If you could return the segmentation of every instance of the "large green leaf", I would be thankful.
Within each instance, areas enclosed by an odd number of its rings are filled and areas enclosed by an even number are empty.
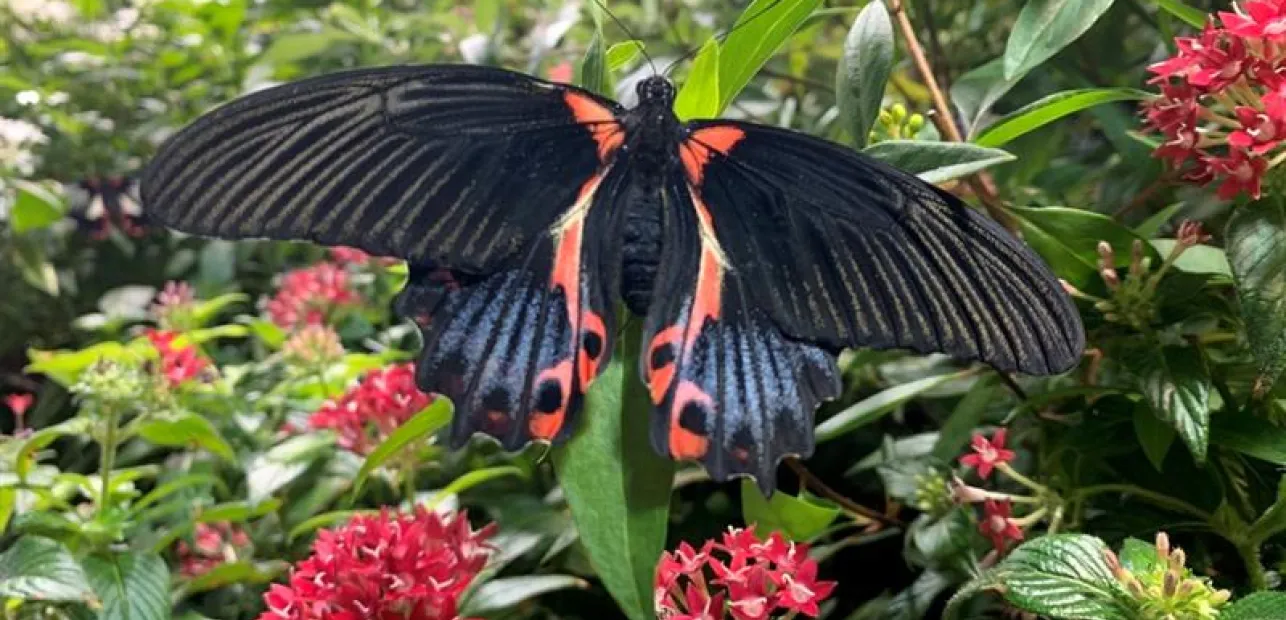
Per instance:
[[[1100,241],[1107,241],[1115,250],[1117,268],[1129,265],[1131,244],[1136,240],[1143,242],[1146,256],[1151,257],[1154,265],[1160,264],[1160,258],[1153,247],[1132,231],[1104,215],[1083,210],[1058,207],[1030,208],[1012,207],[1011,212],[1019,218],[1024,240],[1046,260],[1057,275],[1081,289],[1094,289],[1102,286],[1097,274],[1097,247]]]
[[[14,233],[22,234],[31,230],[47,227],[62,218],[63,212],[60,198],[46,187],[36,183],[20,179],[14,179],[7,182],[16,190],[16,196],[11,207],[9,219]]]
[[[1246,414],[1218,416],[1211,430],[1211,442],[1222,447],[1273,463],[1279,466],[1286,466],[1286,429],[1276,425],[1258,416]]]
[[[1200,351],[1191,347],[1143,345],[1130,352],[1123,361],[1151,409],[1156,416],[1173,428],[1188,447],[1197,462],[1204,462],[1208,449],[1210,418],[1209,396],[1212,390],[1212,382]]]
[[[447,398],[436,398],[432,403],[401,425],[367,456],[360,468],[353,484],[353,493],[354,497],[358,494],[368,477],[377,469],[412,444],[432,434],[449,423],[452,415],[452,404]]]
[[[1002,593],[1006,600],[1020,609],[1054,618],[1108,620],[1126,620],[1132,618],[1128,595],[1115,579],[1105,560],[1106,546],[1096,537],[1078,534],[1063,534],[1041,537],[1019,546],[997,568],[999,582],[1003,584]]]
[[[918,395],[959,378],[971,371],[964,371],[923,378],[888,388],[852,405],[824,421],[816,429],[815,434],[817,443],[828,441],[879,419]]]
[[[236,463],[236,456],[232,448],[211,422],[201,415],[189,412],[181,412],[176,414],[160,416],[150,416],[133,428],[139,436],[151,443],[163,446],[194,446],[199,447],[231,463]]]
[[[728,106],[760,69],[804,22],[820,4],[820,0],[753,0],[742,13],[722,45],[720,56],[719,83],[719,112]]]
[[[169,590],[169,573],[165,562],[159,555],[126,551],[99,553],[85,558],[82,563],[89,580],[101,603],[100,620],[165,620],[171,617]]]
[[[585,398],[585,405],[576,434],[563,446],[554,451],[554,462],[584,548],[599,578],[631,620],[650,620],[654,618],[652,589],[654,568],[664,548],[674,471],[674,462],[656,455],[647,439],[653,406],[636,367],[640,349],[640,324],[632,319],[625,326],[624,335],[605,371],[594,383]]]
[[[24,536],[13,543],[0,557],[0,599],[7,598],[54,601],[89,601],[93,599],[94,593],[84,572],[71,553],[62,543],[48,538],[33,536]]]
[[[1085,33],[1112,5],[1115,0],[1028,0],[1019,13],[1006,45],[1004,60],[1004,75],[1008,78],[1024,74],[1045,61]]]
[[[1205,27],[1207,16],[1204,11],[1185,4],[1179,0],[1157,0],[1157,5],[1164,10],[1185,22],[1189,25],[1199,29]]]
[[[1133,425],[1138,442],[1148,460],[1158,471],[1162,471],[1165,458],[1176,436],[1176,432],[1173,426],[1155,415],[1149,407],[1141,405],[1135,407],[1133,415]]]
[[[1265,390],[1286,368],[1286,205],[1276,196],[1239,208],[1229,221],[1227,233],[1227,256],[1233,270],[1250,348],[1258,364],[1261,383],[1258,389]]]
[[[765,499],[754,482],[746,479],[741,484],[742,514],[744,523],[758,526],[757,532],[762,536],[774,531],[779,531],[788,539],[807,543],[823,532],[840,514],[839,508],[832,505],[824,505],[804,497],[797,497],[781,492],[774,492],[770,498]]]
[[[967,72],[956,80],[950,90],[951,100],[957,109],[963,121],[962,131],[967,137],[975,134],[995,103],[1012,89],[1023,76],[1005,77],[1003,69],[1004,62],[1003,58],[997,58]]]
[[[841,117],[855,145],[860,148],[865,145],[870,131],[879,113],[893,63],[895,46],[892,23],[884,2],[871,2],[859,13],[850,30],[844,44],[844,52],[838,64],[836,83],[837,101]]]
[[[1219,614],[1219,620],[1277,620],[1286,617],[1286,592],[1255,592],[1221,610]]]
[[[863,150],[865,154],[890,164],[906,172],[915,174],[928,183],[940,183],[977,172],[995,165],[1014,160],[1015,156],[1003,150],[984,147],[968,143],[908,140],[887,140],[873,145]]]
[[[490,580],[483,584],[469,596],[461,610],[461,616],[476,616],[497,617],[504,611],[547,593],[567,589],[584,589],[588,587],[588,583],[582,579],[569,575],[526,575]]]
[[[980,146],[998,147],[1047,124],[1069,115],[1088,108],[1110,102],[1147,99],[1151,94],[1134,88],[1092,88],[1064,91],[1046,96],[1000,119],[976,136],[972,141]]]
[[[675,113],[682,121],[697,118],[710,118],[718,115],[721,110],[719,96],[720,47],[714,39],[710,39],[703,46],[697,55],[686,80],[677,95],[674,104]]]
[[[579,68],[578,84],[589,91],[604,95],[608,95],[609,78],[607,72],[606,53],[601,30],[596,32],[591,41]]]

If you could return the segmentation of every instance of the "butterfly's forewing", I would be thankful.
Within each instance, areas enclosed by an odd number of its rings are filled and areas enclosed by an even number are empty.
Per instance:
[[[693,183],[710,212],[714,230],[731,267],[752,283],[755,304],[789,337],[830,347],[908,348],[918,352],[942,352],[962,360],[979,360],[1002,370],[1044,375],[1062,372],[1077,364],[1085,342],[1078,312],[1056,278],[1035,253],[988,218],[968,208],[956,198],[912,176],[833,143],[794,132],[746,123],[714,121],[694,123],[688,145],[704,162]]]
[[[772,488],[777,461],[787,455],[812,452],[812,412],[820,401],[836,396],[839,388],[832,352],[844,347],[907,348],[985,362],[1001,369],[1048,375],[1074,366],[1084,346],[1078,313],[1054,277],[1035,254],[992,222],[949,195],[915,178],[836,145],[800,134],[746,123],[709,121],[690,124],[691,133],[678,150],[684,176],[671,191],[663,261],[649,318],[643,365],[657,408],[652,437],[657,449],[674,457],[701,459],[716,479],[749,472],[766,492]]]
[[[426,340],[417,375],[422,388],[448,395],[457,406],[452,435],[458,444],[475,431],[488,432],[513,448],[530,438],[552,439],[566,434],[584,390],[599,370],[598,360],[610,354],[612,279],[599,276],[600,241],[613,238],[596,206],[614,181],[605,163],[623,139],[615,104],[581,90],[497,69],[460,65],[374,68],[330,75],[258,92],[214,111],[166,142],[143,177],[143,193],[151,219],[183,231],[210,236],[309,239],[408,259],[412,275],[396,305],[399,313],[419,322]]]

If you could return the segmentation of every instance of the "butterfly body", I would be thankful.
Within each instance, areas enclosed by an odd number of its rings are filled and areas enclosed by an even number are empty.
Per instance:
[[[316,78],[254,93],[198,120],[164,145],[142,180],[144,198],[155,220],[188,232],[213,236],[307,239],[406,258],[411,274],[395,310],[419,324],[425,337],[416,382],[454,401],[453,444],[483,432],[512,449],[531,441],[559,441],[573,432],[586,391],[610,359],[618,331],[617,302],[644,318],[639,368],[653,406],[651,441],[657,451],[676,459],[700,460],[716,479],[752,474],[767,493],[780,458],[812,453],[812,412],[841,389],[833,353],[854,346],[934,351],[1034,374],[1059,373],[1075,364],[1084,343],[1079,318],[1056,279],[1027,247],[949,194],[837,144],[779,128],[722,120],[679,121],[673,110],[674,86],[659,75],[640,81],[632,110],[584,90],[498,69],[460,64],[366,69]]]

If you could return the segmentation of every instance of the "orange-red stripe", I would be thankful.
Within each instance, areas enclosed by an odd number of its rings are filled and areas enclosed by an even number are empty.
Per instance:
[[[680,414],[684,406],[692,402],[699,403],[706,411],[714,411],[713,399],[692,382],[682,381],[677,388],[671,410],[669,428],[669,449],[672,456],[677,459],[701,459],[709,450],[709,440],[707,436],[682,427],[680,423]]]
[[[624,135],[619,123],[612,111],[593,99],[582,94],[570,90],[564,93],[564,100],[571,110],[576,121],[584,125],[590,132],[598,147],[598,154],[600,161],[606,161],[611,154],[623,143]]]
[[[721,125],[704,128],[691,133],[680,149],[680,156],[691,183],[698,187],[703,180],[705,168],[715,151],[725,156],[729,154],[733,147],[745,138],[745,132],[737,127],[728,125]]]

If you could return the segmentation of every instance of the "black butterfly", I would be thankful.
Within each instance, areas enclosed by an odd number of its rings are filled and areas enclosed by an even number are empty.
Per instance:
[[[68,216],[77,222],[78,228],[96,239],[105,238],[114,227],[130,237],[141,237],[145,231],[143,224],[144,214],[140,205],[137,180],[129,176],[91,176],[73,184],[65,184],[64,188],[69,200]]]
[[[583,395],[612,352],[618,299],[645,321],[640,365],[655,407],[650,440],[657,451],[673,458],[701,460],[716,480],[749,473],[769,490],[782,456],[811,454],[813,410],[841,389],[833,354],[845,347],[904,348],[986,362],[1001,370],[1049,375],[1070,369],[1082,353],[1084,336],[1077,312],[1051,272],[1026,246],[949,194],[840,145],[791,131],[744,122],[709,120],[682,123],[673,113],[674,86],[660,75],[639,82],[633,110],[581,89],[499,69],[464,65],[374,68],[335,74],[257,92],[209,114],[168,140],[142,178],[143,195],[152,218],[180,230],[211,236],[315,240],[408,259],[411,277],[395,308],[421,325],[425,344],[418,368],[418,384],[454,400],[453,442],[482,431],[512,449],[532,440],[558,441],[571,433]]]

